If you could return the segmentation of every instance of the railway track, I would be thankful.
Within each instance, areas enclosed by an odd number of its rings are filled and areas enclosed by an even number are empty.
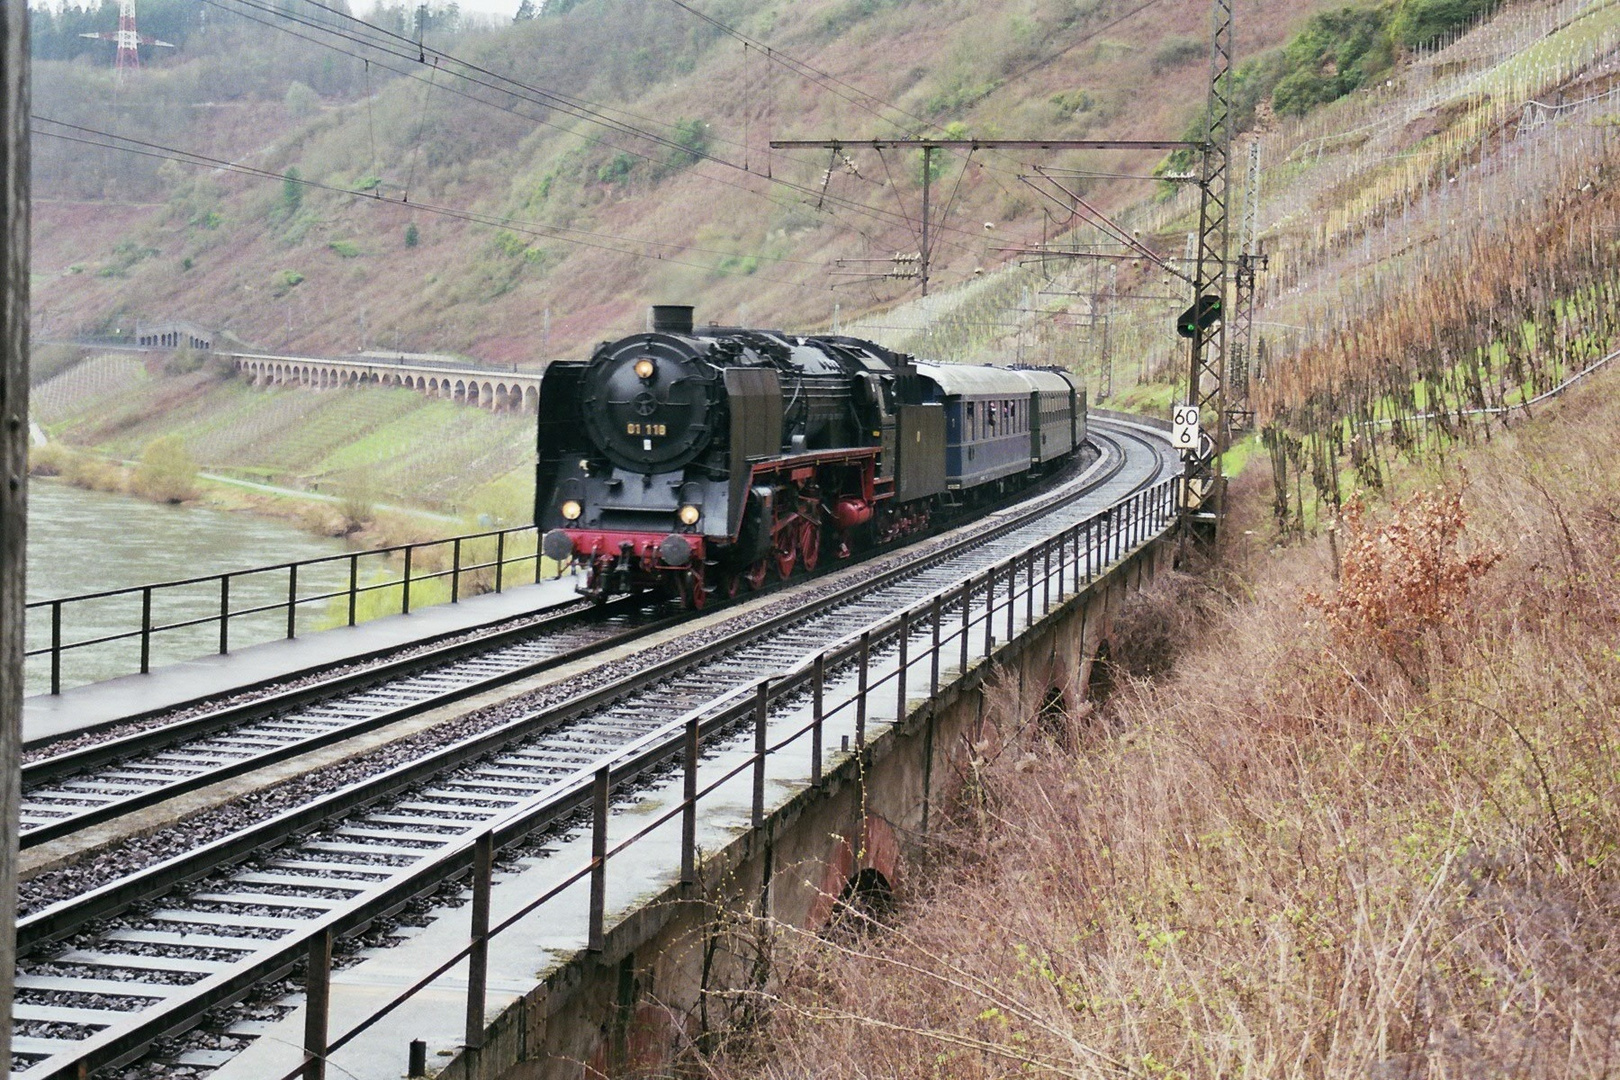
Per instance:
[[[531,711],[159,864],[29,915],[20,922],[13,1070],[26,1079],[65,1076],[138,1057],[152,1041],[196,1024],[208,1010],[239,998],[292,967],[315,932],[349,936],[466,871],[469,838],[499,822],[497,841],[503,847],[564,823],[581,808],[574,777],[681,718],[725,698],[766,671],[792,665],[863,626],[940,591],[1098,508],[1081,496],[1106,489],[1108,500],[1155,482],[1172,463],[1153,439],[1110,426],[1114,446],[1085,481],[995,516],[971,536],[934,544],[922,558],[879,573],[581,695],[564,708]]]
[[[25,764],[22,774],[20,847],[25,850],[193,790],[235,777],[565,664],[677,622],[680,617],[651,615],[631,604],[620,602],[604,613],[571,601],[547,617],[398,656],[232,705],[208,708],[175,723],[147,725],[120,738],[99,740]]]
[[[221,706],[200,705],[182,720],[143,722],[121,737],[72,739],[65,750],[24,764],[20,813],[20,849],[27,850],[190,792],[276,764],[565,665],[678,623],[685,616],[650,614],[631,597],[612,602],[604,612],[575,601],[495,629],[342,667],[336,675],[316,673],[292,686]]]

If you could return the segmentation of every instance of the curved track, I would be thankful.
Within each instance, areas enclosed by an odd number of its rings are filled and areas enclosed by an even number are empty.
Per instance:
[[[503,845],[556,826],[579,809],[565,782],[696,709],[724,699],[765,671],[798,661],[872,621],[936,592],[1156,481],[1175,465],[1162,440],[1144,431],[1107,423],[1105,456],[1082,478],[930,544],[802,606],[719,635],[707,644],[582,695],[564,708],[528,711],[282,814],[33,914],[21,921],[14,1040],[17,1074],[32,1080],[130,1060],[158,1038],[195,1024],[208,1009],[238,998],[292,966],[316,931],[348,936],[465,870],[468,838],[500,821]]]

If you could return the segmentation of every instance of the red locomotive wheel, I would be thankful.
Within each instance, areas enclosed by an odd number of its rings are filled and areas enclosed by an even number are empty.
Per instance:
[[[797,560],[797,526],[788,526],[771,558],[779,578],[785,581],[791,577]]]
[[[742,580],[741,575],[728,571],[721,574],[720,582],[720,592],[728,599],[735,599],[741,589]]]
[[[806,572],[812,572],[818,567],[821,544],[821,531],[819,525],[806,521],[801,528],[799,539],[799,558]]]
[[[742,574],[743,579],[751,590],[759,590],[764,587],[768,571],[768,558],[762,558],[749,566]]]
[[[689,610],[700,611],[706,607],[709,591],[704,582],[701,569],[693,567],[682,580],[681,585],[682,601]]]

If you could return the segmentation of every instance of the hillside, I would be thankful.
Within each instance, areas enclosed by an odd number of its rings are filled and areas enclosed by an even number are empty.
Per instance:
[[[533,511],[533,419],[515,414],[498,414],[428,398],[409,390],[376,387],[325,393],[289,387],[255,388],[208,365],[190,371],[178,370],[173,362],[90,352],[56,357],[64,368],[43,378],[32,390],[32,415],[49,439],[123,461],[136,460],[151,442],[166,435],[177,436],[204,472],[283,488],[333,494],[365,504],[384,503],[506,525],[527,523]],[[415,534],[401,522],[393,522],[390,530],[367,539],[383,542]],[[208,497],[240,504],[240,494],[210,486]],[[313,515],[309,523],[322,531],[341,526],[326,515]],[[264,508],[288,515],[298,508],[280,504]],[[45,468],[59,468],[49,455],[35,455]],[[435,535],[447,530],[443,523],[433,524]],[[85,480],[108,475],[91,470]]]
[[[913,281],[857,282],[828,273],[836,259],[881,258],[915,244],[902,213],[917,204],[920,162],[851,153],[855,172],[763,149],[772,134],[874,132],[898,118],[852,89],[870,82],[902,109],[983,135],[1152,136],[1196,123],[1202,86],[1201,6],[1164,0],[1143,11],[1101,2],[988,7],[910,3],[737,4],[724,18],[841,80],[793,77],[706,22],[680,37],[658,0],[587,0],[505,28],[428,30],[427,41],[530,86],[566,84],[572,99],[621,102],[589,124],[555,99],[539,125],[508,95],[505,111],[450,92],[468,80],[394,78],[357,43],[302,24],[297,38],[273,19],[217,21],[118,91],[120,130],[153,143],[182,143],[271,172],[269,178],[206,170],[39,136],[35,309],[40,336],[124,328],[141,314],[188,315],[273,347],[345,351],[365,341],[533,361],[638,328],[646,299],[689,299],[713,319],[838,327],[933,357],[1059,363],[1083,375],[1095,400],[1160,411],[1179,395],[1185,349],[1168,327],[1186,299],[1182,284],[1140,261],[1022,260],[1004,250],[1041,237],[1108,251],[1096,229],[1050,218],[1016,155],[944,160],[936,190],[947,203],[934,294],[920,301]],[[1403,417],[1517,404],[1559,382],[1615,341],[1610,190],[1604,183],[1620,5],[1608,0],[1516,3],[1482,20],[1480,1],[1404,0],[1396,7],[1239,10],[1238,119],[1250,129],[1234,146],[1233,210],[1245,205],[1243,166],[1255,140],[1262,165],[1257,225],[1269,268],[1258,278],[1253,388],[1281,530],[1309,527],[1355,483],[1379,485],[1392,457],[1428,443]],[[507,518],[523,500],[528,442],[519,425],[372,391],[314,399],[184,377],[171,386],[160,361],[126,401],[98,398],[96,370],[66,376],[42,397],[51,435],[126,458],[172,424],[206,467],[298,486],[367,486],[391,501],[458,512],[498,504]],[[1091,154],[1068,180],[1172,258],[1196,220],[1194,191],[1160,182],[1109,178],[1166,164]],[[112,78],[83,53],[39,65],[37,111],[102,124]],[[661,238],[663,259],[637,258],[583,245],[599,232]],[[474,222],[424,211],[428,199],[497,216]],[[628,129],[695,140],[683,156]],[[304,178],[384,194],[386,201],[286,181]],[[951,58],[897,73],[891,54]],[[1445,13],[1450,32],[1413,26],[1415,12]],[[311,8],[334,26],[363,32],[332,9]]]
[[[1178,135],[1203,108],[1208,5],[1164,0],[1141,11],[1118,0],[1019,0],[1015,3],[733,0],[699,16],[667,0],[591,0],[546,5],[545,16],[496,29],[427,30],[426,43],[460,62],[417,63],[415,45],[322,7],[230,1],[202,8],[211,18],[118,89],[102,52],[36,63],[35,112],[54,120],[142,140],[115,152],[55,137],[107,141],[78,129],[40,123],[36,144],[35,313],[45,335],[128,329],[137,317],[188,317],[268,347],[324,352],[373,345],[463,352],[500,363],[577,353],[609,334],[637,328],[649,299],[688,299],[715,320],[816,326],[905,298],[915,282],[861,279],[897,251],[916,251],[921,165],[912,156],[856,151],[827,176],[828,154],[769,151],[770,138],[894,136],[910,132],[1003,136],[1146,138]],[[1035,164],[1087,173],[1148,174],[1159,155],[985,153],[938,162],[936,291],[1016,261],[1006,249],[1041,240],[1051,206],[1019,179]],[[1321,1],[1286,0],[1242,12],[1244,53],[1282,43]],[[1117,208],[1152,193],[1149,184],[1082,175],[1074,182],[1103,205]],[[271,173],[246,177],[206,163],[182,165],[162,146]],[[719,30],[716,21],[769,48],[765,53]],[[286,184],[283,173],[324,186]]]
[[[1613,431],[1620,418],[1620,374],[1609,373],[1482,448],[1397,477],[1401,497],[1328,538],[1267,551],[1267,479],[1257,472],[1240,485],[1234,547],[1223,573],[1202,580],[1169,574],[1122,612],[1113,693],[1073,717],[1036,716],[1014,681],[986,700],[992,735],[976,747],[957,801],[942,813],[892,911],[824,937],[776,925],[772,984],[746,998],[746,1022],[707,1030],[692,1073],[722,1080],[786,1080],[808,1076],[995,1078],[1008,1077],[1542,1078],[1603,1075],[1620,1045],[1613,1019],[1620,970],[1616,846],[1620,841],[1614,748],[1620,733],[1619,597],[1611,571],[1620,555]],[[754,941],[760,928],[739,920],[735,939]]]

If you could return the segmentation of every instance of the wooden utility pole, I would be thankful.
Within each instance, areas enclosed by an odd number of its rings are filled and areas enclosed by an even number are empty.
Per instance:
[[[29,190],[27,4],[8,1],[0,6],[0,264],[4,264],[0,298],[0,1060],[9,1070],[14,984],[22,701],[25,641],[24,626],[27,442],[28,438]]]

